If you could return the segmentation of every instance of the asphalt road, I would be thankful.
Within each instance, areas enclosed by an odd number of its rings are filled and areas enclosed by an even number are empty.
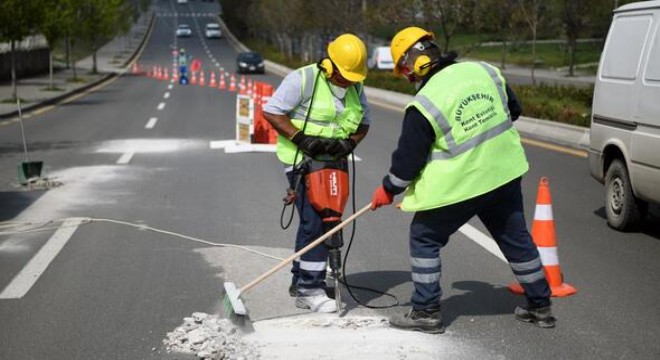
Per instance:
[[[16,184],[16,166],[22,159],[18,124],[0,127],[0,208],[0,221],[53,220],[74,217],[119,220],[163,229],[215,242],[260,247],[264,252],[283,253],[291,248],[295,231],[278,229],[285,183],[278,160],[270,153],[227,154],[209,146],[210,141],[234,139],[235,94],[199,86],[180,86],[142,76],[126,75],[95,91],[24,122],[33,159],[43,160],[55,187],[47,191],[25,191]],[[181,319],[196,311],[219,312],[223,280],[242,281],[258,275],[261,268],[273,261],[248,253],[227,257],[219,248],[128,226],[100,220],[77,226],[59,252],[31,286],[28,278],[15,287],[15,277],[34,259],[37,252],[72,228],[57,222],[43,226],[56,228],[41,232],[0,236],[0,359],[149,359],[172,358],[161,345],[166,333],[181,324]],[[543,175],[550,179],[560,259],[566,281],[580,289],[576,296],[554,300],[558,327],[546,331],[515,321],[511,311],[524,301],[504,288],[513,279],[507,264],[459,232],[443,251],[443,305],[448,334],[441,336],[485,348],[487,357],[516,359],[599,358],[660,358],[660,308],[657,304],[660,243],[659,217],[652,217],[642,232],[623,234],[607,228],[604,217],[602,187],[588,175],[586,159],[533,146],[525,147],[532,167],[523,182],[527,218],[531,225],[538,182]],[[386,316],[407,309],[410,288],[406,233],[410,216],[389,207],[359,218],[356,236],[347,261],[348,282],[387,291],[398,298],[402,308],[369,310],[349,302],[348,312]],[[212,3],[192,2],[187,6],[158,1],[159,13],[194,13],[198,16],[159,16],[140,63],[145,66],[171,66],[173,49],[183,47],[207,69],[222,67],[233,73],[236,53],[226,40],[202,40],[199,30],[214,18],[204,15],[218,11]],[[385,172],[400,129],[402,113],[374,106],[372,130],[357,150],[355,201],[358,208],[366,204]],[[299,314],[283,287],[266,286],[245,297],[256,320]],[[174,27],[183,21],[194,27],[193,38],[175,39]],[[391,299],[355,291],[372,305],[388,305]],[[282,79],[267,75],[248,76],[275,85]],[[467,347],[462,358],[473,358]],[[484,231],[476,219],[470,225]]]

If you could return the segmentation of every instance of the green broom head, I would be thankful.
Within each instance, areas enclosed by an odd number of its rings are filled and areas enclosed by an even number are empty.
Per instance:
[[[240,291],[233,282],[224,282],[225,295],[223,299],[224,311],[227,316],[231,316],[232,314],[241,315],[247,315],[246,309],[242,301],[239,297],[240,295]]]

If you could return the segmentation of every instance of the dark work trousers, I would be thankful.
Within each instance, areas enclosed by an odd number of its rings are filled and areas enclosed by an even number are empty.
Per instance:
[[[447,244],[450,236],[476,215],[486,227],[508,261],[516,278],[524,289],[530,306],[540,307],[549,305],[550,290],[544,274],[538,251],[527,229],[524,216],[520,177],[490,192],[469,200],[439,208],[415,213],[410,228],[410,251],[414,289],[411,302],[414,309],[425,309],[439,307],[442,293],[440,285],[441,268],[440,249]]]
[[[297,289],[299,294],[306,296],[324,294],[326,271],[326,265],[328,257],[328,249],[324,244],[320,244],[300,257],[300,261],[294,261],[292,267],[292,283]],[[312,206],[308,200],[304,178],[302,178],[297,187],[297,196],[295,202],[296,209],[299,215],[299,225],[296,237],[295,247],[295,251],[298,251],[321,236],[323,233],[323,226],[322,219]],[[294,178],[293,171],[288,171],[286,175],[290,185],[293,189],[294,183]]]

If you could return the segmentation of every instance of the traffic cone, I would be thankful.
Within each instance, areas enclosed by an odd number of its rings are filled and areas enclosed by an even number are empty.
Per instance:
[[[234,75],[232,75],[230,81],[230,85],[228,90],[232,92],[235,92],[236,90],[236,80]]]
[[[134,74],[138,74],[139,71],[138,68],[137,62],[134,62],[132,66],[132,73]]]
[[[253,84],[252,80],[248,80],[247,90],[247,94],[248,96],[252,96],[253,94]]]
[[[164,68],[163,78],[161,79],[165,80],[169,80],[168,68],[167,70],[167,68]]]
[[[201,86],[205,86],[205,82],[206,83],[204,71],[202,71],[204,70],[200,71],[199,81],[199,85]]]
[[[551,296],[556,297],[563,297],[573,295],[578,291],[571,285],[563,282],[563,275],[560,268],[556,241],[554,220],[552,210],[552,203],[548,179],[544,176],[540,180],[537,196],[537,200],[531,234],[534,242],[538,249],[544,269],[545,275],[551,290]],[[523,294],[524,291],[520,284],[514,283],[507,286],[511,291],[518,294]]]
[[[174,82],[178,81],[178,70],[175,68],[173,68],[172,73],[172,79]]]
[[[222,90],[226,89],[225,77],[223,72],[220,73],[219,89]]]
[[[211,71],[211,75],[209,83],[209,87],[216,87],[217,85],[217,83],[215,73],[214,71]]]
[[[190,84],[197,84],[197,72],[191,72],[192,74]]]

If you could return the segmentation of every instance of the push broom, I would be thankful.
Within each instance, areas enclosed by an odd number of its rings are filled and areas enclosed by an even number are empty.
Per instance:
[[[239,289],[233,282],[224,282],[225,295],[223,301],[225,313],[228,317],[234,314],[239,316],[243,316],[247,315],[247,311],[241,297],[245,292],[263,281],[270,276],[302,255],[306,253],[323,242],[335,233],[339,231],[357,218],[362,215],[370,209],[372,203],[370,203],[349,217],[297,252],[282,261],[272,268]]]

